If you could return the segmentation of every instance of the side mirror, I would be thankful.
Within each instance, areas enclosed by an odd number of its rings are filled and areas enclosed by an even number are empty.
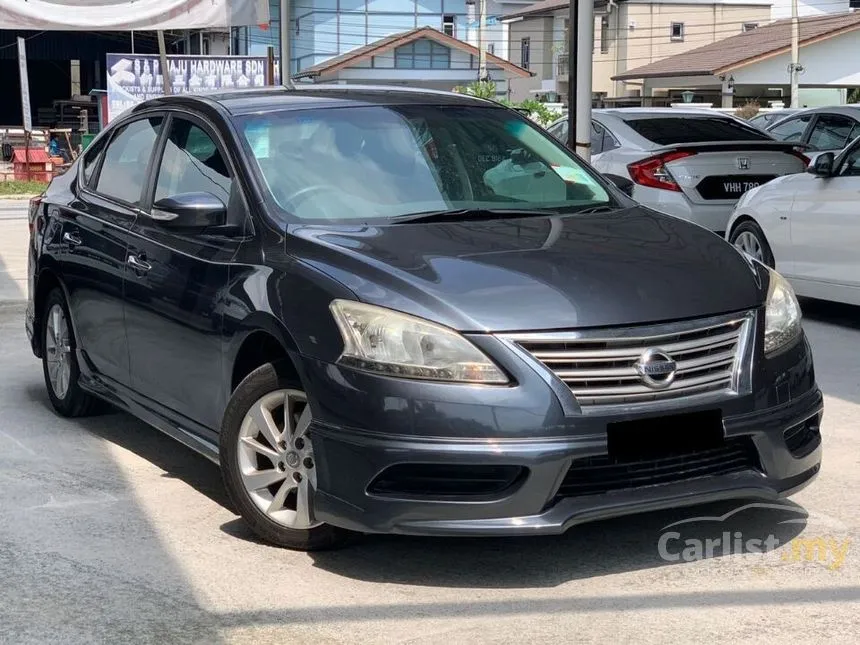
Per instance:
[[[168,228],[200,230],[211,227],[223,226],[226,222],[227,207],[218,197],[207,192],[196,192],[192,193],[184,193],[161,199],[153,204],[152,216],[160,225]]]
[[[611,174],[605,174],[604,177],[616,186],[620,190],[629,197],[633,197],[634,182],[628,178]]]
[[[833,173],[834,160],[835,158],[833,153],[829,152],[825,152],[817,156],[807,170],[810,173],[820,177],[830,177]]]

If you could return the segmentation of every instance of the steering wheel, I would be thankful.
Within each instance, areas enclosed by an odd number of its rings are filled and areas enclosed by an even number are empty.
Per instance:
[[[295,211],[299,205],[306,201],[318,193],[325,192],[334,192],[338,190],[335,186],[318,184],[304,187],[300,189],[284,199],[284,207],[289,206],[291,210]],[[328,218],[330,218],[326,208],[318,206],[318,209]]]

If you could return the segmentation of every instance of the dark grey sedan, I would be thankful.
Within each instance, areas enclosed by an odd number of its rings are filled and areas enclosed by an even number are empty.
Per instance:
[[[796,298],[786,280],[703,228],[639,206],[520,113],[491,102],[451,93],[315,86],[157,99],[141,104],[115,121],[31,206],[29,335],[55,411],[68,417],[89,414],[106,401],[142,419],[219,464],[235,507],[257,534],[275,544],[301,549],[333,547],[355,532],[437,535],[530,535],[558,533],[586,520],[729,498],[779,498],[807,484],[820,469],[822,401]]]

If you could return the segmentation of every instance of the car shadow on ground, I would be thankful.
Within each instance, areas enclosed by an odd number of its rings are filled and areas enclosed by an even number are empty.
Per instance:
[[[178,478],[213,501],[233,512],[222,482],[218,466],[170,437],[130,415],[109,407],[102,414],[70,420],[83,430],[130,451],[164,471],[163,477]],[[27,396],[32,403],[53,411],[44,387],[32,386],[27,389]]]
[[[775,538],[782,546],[804,531],[805,509],[791,502],[781,502],[782,510],[758,506],[746,499],[628,516],[575,526],[563,535],[510,538],[431,538],[389,535],[356,535],[352,543],[340,550],[310,553],[316,567],[355,580],[424,586],[486,588],[553,587],[568,581],[665,566],[685,562],[681,554],[688,539],[703,544],[709,539],[720,539],[725,532],[740,532],[744,540]],[[126,413],[109,411],[104,414],[73,420],[83,430],[136,454],[164,471],[164,477],[176,477],[232,512],[217,466],[177,442]],[[263,544],[239,517],[220,526],[226,534],[251,542]],[[667,529],[681,531],[681,537],[668,546],[669,558],[662,557],[657,545]],[[34,385],[26,389],[26,396],[36,405],[51,407],[43,388]],[[719,558],[735,552],[717,547],[703,558]],[[697,517],[709,518],[669,529],[667,525]],[[787,513],[795,522],[781,525]],[[715,519],[727,514],[733,515],[725,521]]]
[[[860,330],[860,307],[845,304],[805,298],[800,298],[802,313],[805,318],[819,322],[841,326],[849,329]]]
[[[739,531],[744,541],[754,539],[765,540],[772,536],[783,546],[805,529],[806,510],[790,501],[777,502],[785,509],[765,508],[765,504],[746,499],[628,516],[575,526],[562,535],[514,538],[432,538],[397,536],[364,536],[342,550],[310,553],[316,566],[332,573],[363,581],[428,586],[489,588],[552,587],[569,581],[684,563],[684,546],[723,538],[725,531],[734,536]],[[702,559],[718,558],[733,554],[734,537],[727,553],[715,545],[712,554],[702,553]],[[680,536],[667,541],[662,558],[659,548],[660,535],[673,530]],[[707,519],[667,528],[670,524],[698,517]],[[786,524],[779,524],[788,517],[801,520]],[[717,519],[727,514],[733,515],[722,522]]]

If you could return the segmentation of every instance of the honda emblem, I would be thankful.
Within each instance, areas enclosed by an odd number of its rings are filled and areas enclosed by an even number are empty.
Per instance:
[[[738,169],[743,170],[748,170],[750,167],[750,159],[745,157],[738,157],[736,161],[737,161],[737,165]]]

